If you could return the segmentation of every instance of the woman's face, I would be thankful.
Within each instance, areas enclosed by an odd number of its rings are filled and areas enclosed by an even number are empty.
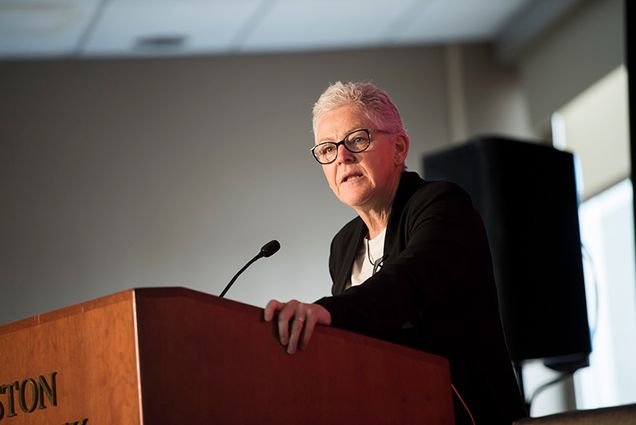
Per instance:
[[[353,106],[342,106],[324,114],[317,120],[315,139],[316,144],[328,141],[338,142],[353,130],[362,129],[369,129],[371,133],[371,143],[368,149],[359,153],[350,153],[342,144],[338,148],[338,156],[334,162],[322,166],[326,178],[331,189],[341,202],[354,208],[370,209],[381,208],[391,204],[397,180],[401,172],[408,148],[408,140],[405,136],[382,132],[383,128],[379,128]]]

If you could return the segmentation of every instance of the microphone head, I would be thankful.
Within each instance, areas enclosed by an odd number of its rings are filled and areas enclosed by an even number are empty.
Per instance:
[[[272,240],[264,245],[261,249],[261,253],[264,257],[268,257],[274,254],[280,249],[280,245],[278,241],[276,240]]]

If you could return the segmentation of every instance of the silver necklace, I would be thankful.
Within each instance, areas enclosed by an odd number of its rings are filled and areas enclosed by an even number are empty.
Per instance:
[[[369,261],[373,268],[372,275],[376,274],[376,273],[382,266],[384,255],[376,260],[373,260],[371,256],[370,246],[369,243],[369,239],[365,238],[366,242],[367,252],[367,257]]]

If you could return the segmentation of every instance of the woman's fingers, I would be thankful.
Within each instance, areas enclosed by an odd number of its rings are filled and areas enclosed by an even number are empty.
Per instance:
[[[264,312],[264,317],[265,321],[271,321],[278,312],[277,323],[280,343],[287,347],[288,354],[294,354],[297,350],[306,348],[312,336],[316,324],[330,325],[331,321],[331,315],[325,308],[317,304],[305,304],[293,299],[286,303],[275,300],[270,300],[266,306]]]

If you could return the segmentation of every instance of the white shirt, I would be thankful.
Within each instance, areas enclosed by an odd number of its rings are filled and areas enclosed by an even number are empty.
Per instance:
[[[384,245],[386,230],[386,228],[374,238],[370,240],[365,237],[364,242],[356,256],[353,264],[351,277],[350,286],[355,286],[361,284],[373,275],[373,270],[374,266],[371,261],[376,262],[382,258],[384,254]]]

